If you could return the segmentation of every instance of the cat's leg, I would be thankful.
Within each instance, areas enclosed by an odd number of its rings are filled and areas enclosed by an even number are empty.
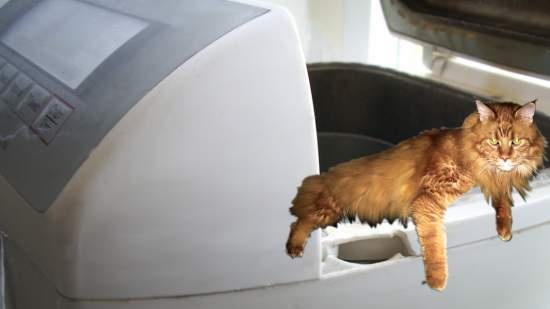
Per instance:
[[[323,176],[310,176],[304,180],[295,199],[292,201],[293,205],[290,209],[290,212],[297,217],[297,221],[291,224],[289,236],[286,245],[287,254],[293,257],[302,256],[306,242],[313,230],[334,224],[341,219],[343,211],[340,206],[336,203],[330,191],[326,186]]]
[[[444,289],[447,281],[448,273],[446,250],[446,237],[443,218],[447,206],[439,202],[437,198],[428,194],[420,194],[413,202],[411,206],[411,215],[416,226],[419,241],[422,249],[426,280],[427,284],[432,288],[439,291]]]
[[[495,210],[496,214],[496,228],[500,239],[504,241],[510,241],[512,238],[512,233],[511,229],[512,225],[512,213],[511,206],[512,204],[510,198],[505,197],[503,198],[492,198],[492,205]]]
[[[307,241],[312,231],[318,228],[322,228],[335,223],[340,219],[339,213],[331,209],[325,209],[320,209],[297,220],[297,221],[291,224],[291,228],[286,247],[288,255],[294,258],[303,255],[303,251]]]
[[[302,256],[306,242],[309,237],[311,232],[315,229],[318,224],[316,222],[313,218],[306,218],[302,219],[299,219],[295,222],[291,224],[290,231],[286,246],[287,254],[292,257]]]

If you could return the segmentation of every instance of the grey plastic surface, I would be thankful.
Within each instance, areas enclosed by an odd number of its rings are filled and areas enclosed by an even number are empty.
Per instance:
[[[344,162],[364,156],[377,153],[387,149],[393,146],[391,143],[364,135],[347,133],[322,132],[318,132],[319,162],[321,172],[325,172],[331,167]]]
[[[73,0],[50,0],[39,3],[21,17],[0,37],[0,41],[42,69],[46,71],[74,90],[100,64],[117,49],[148,26],[146,21]],[[57,23],[78,25],[74,27],[56,27],[55,31],[51,31],[50,26]]]
[[[17,26],[20,17],[33,13],[33,9],[47,2],[48,6],[63,5],[69,2],[79,3],[76,8],[84,6],[141,21],[148,25],[117,48],[94,68],[87,69],[93,71],[86,77],[63,83],[42,66],[33,63],[6,45],[0,42],[0,67],[13,66],[20,74],[9,80],[10,84],[1,88],[21,90],[21,98],[15,93],[8,93],[10,98],[3,101],[0,93],[0,172],[31,206],[40,211],[47,210],[77,169],[93,149],[126,112],[156,85],[185,61],[217,39],[237,27],[265,13],[266,9],[220,0],[168,0],[160,2],[152,0],[138,1],[128,0],[110,1],[106,0],[84,1],[53,0],[35,1],[20,0],[10,2],[0,9],[0,38],[8,34],[12,25]],[[39,112],[33,115],[22,104],[32,89],[43,89],[50,93],[51,100],[57,100],[56,104],[48,103],[38,107]],[[84,20],[67,19],[58,24],[59,29],[69,27],[88,29],[80,24]],[[32,86],[20,89],[11,85],[17,77],[29,77]],[[75,44],[82,40],[77,31],[70,31],[66,41],[74,40]],[[54,26],[49,31],[57,31]],[[2,64],[3,58],[8,64]]]
[[[0,309],[7,309],[6,305],[7,301],[6,296],[7,296],[6,289],[6,282],[5,261],[4,236],[3,233],[0,232]]]

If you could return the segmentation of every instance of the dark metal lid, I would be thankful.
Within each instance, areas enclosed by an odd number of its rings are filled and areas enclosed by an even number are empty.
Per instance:
[[[437,46],[442,47],[463,55],[537,74],[550,75],[550,2],[546,1],[467,0],[456,1],[440,0],[382,0],[382,6],[388,27],[394,33]]]

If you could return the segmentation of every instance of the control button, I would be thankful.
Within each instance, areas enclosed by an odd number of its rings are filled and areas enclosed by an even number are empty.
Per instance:
[[[18,72],[18,70],[12,65],[8,63],[7,64],[3,66],[0,70],[0,82],[7,84],[13,79]]]
[[[41,138],[44,142],[49,143],[51,142],[59,130],[72,113],[73,112],[73,108],[59,99],[54,97],[55,98],[51,99],[39,117],[37,118],[32,126],[32,128]]]
[[[0,101],[1,101],[9,107],[10,109],[15,110],[16,110],[20,102],[17,100],[17,96],[11,92],[7,90],[5,92],[0,95]]]
[[[49,92],[43,88],[35,84],[24,98],[16,112],[19,116],[27,125],[31,125],[34,120],[38,115],[43,110],[51,96]]]
[[[6,82],[4,82],[0,80],[0,93],[7,87],[8,83]],[[1,57],[0,58],[0,71],[6,63],[7,63],[5,59]]]
[[[15,79],[11,85],[9,89],[12,92],[18,96],[22,96],[30,89],[33,84],[33,82],[29,77],[24,74],[20,73]]]
[[[35,122],[32,127],[32,128],[39,136],[43,141],[47,143],[51,142],[51,141],[55,135],[57,126],[56,125],[56,124],[47,117],[39,117]]]
[[[65,103],[55,97],[48,105],[45,112],[45,116],[52,120],[56,125],[62,125],[70,115],[72,113],[73,109]]]
[[[33,81],[28,77],[24,74],[19,74],[3,93],[0,96],[0,100],[4,101],[8,106],[14,110],[14,111],[18,109],[19,104],[28,90],[32,87]]]

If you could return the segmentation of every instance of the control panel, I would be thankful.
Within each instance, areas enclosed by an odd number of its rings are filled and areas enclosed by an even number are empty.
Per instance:
[[[269,10],[230,1],[211,0],[191,1],[170,0],[161,6],[154,0],[135,1],[131,0],[51,0],[12,0],[9,5],[0,8],[0,175],[37,211],[44,212],[50,207],[77,170],[115,125],[149,92],[193,56],[236,28],[263,14]]]
[[[74,107],[48,91],[33,80],[5,59],[0,56],[0,101],[4,104],[24,122],[46,144],[51,143],[63,125],[73,112]]]

